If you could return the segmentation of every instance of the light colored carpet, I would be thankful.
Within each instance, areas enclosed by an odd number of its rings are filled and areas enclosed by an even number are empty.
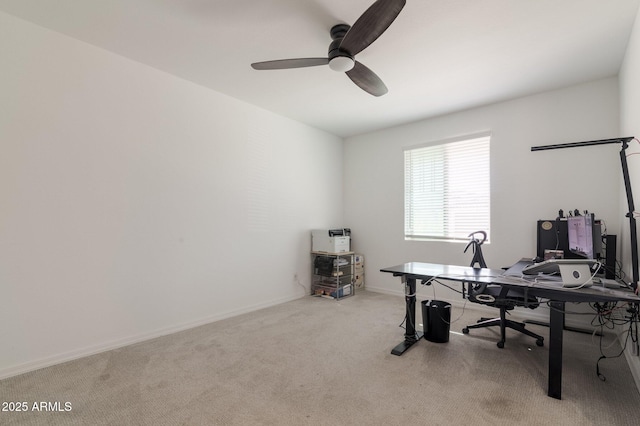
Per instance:
[[[563,400],[547,398],[547,347],[536,347],[534,339],[509,331],[505,349],[496,348],[497,330],[472,330],[470,335],[461,335],[460,330],[487,312],[467,303],[463,317],[453,324],[449,343],[439,344],[422,340],[401,357],[390,355],[390,350],[403,339],[404,298],[364,291],[353,297],[338,301],[309,297],[175,334],[10,378],[0,382],[0,401],[28,401],[30,411],[19,413],[0,412],[0,425],[404,425],[408,424],[543,425],[636,425],[640,416],[640,399],[624,357],[602,361],[601,368],[608,380],[602,381],[595,375],[595,364],[599,356],[598,341],[589,335],[565,332],[564,349]],[[71,403],[71,412],[31,412],[31,404],[38,401]],[[548,336],[546,327],[530,325],[532,330]],[[463,310],[454,306],[451,318],[456,319]],[[608,350],[611,354],[620,350],[617,345]]]

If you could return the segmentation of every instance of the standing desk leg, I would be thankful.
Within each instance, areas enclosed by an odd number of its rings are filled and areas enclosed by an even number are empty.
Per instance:
[[[416,289],[416,279],[407,277],[405,285],[405,299],[406,305],[405,328],[405,340],[393,348],[391,352],[392,354],[400,356],[419,340],[422,338],[423,334],[416,331],[415,327],[416,321],[415,323],[416,316],[415,312],[416,296],[415,297]]]
[[[548,396],[561,400],[562,376],[562,354],[565,302],[557,301],[551,301],[550,304],[551,309],[550,314],[550,328],[549,351],[548,389]]]

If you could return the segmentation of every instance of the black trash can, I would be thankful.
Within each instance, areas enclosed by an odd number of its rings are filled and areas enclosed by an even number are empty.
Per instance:
[[[426,300],[421,302],[422,304],[422,310],[424,334],[424,338],[429,341],[439,343],[445,343],[449,341],[449,337],[451,314],[451,304],[447,302],[435,300]]]

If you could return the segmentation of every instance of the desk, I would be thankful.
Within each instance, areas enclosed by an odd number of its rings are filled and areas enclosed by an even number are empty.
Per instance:
[[[521,260],[506,271],[481,268],[413,262],[381,269],[381,271],[401,277],[405,285],[406,319],[405,340],[392,349],[392,354],[401,355],[423,337],[415,328],[416,280],[427,281],[434,278],[462,282],[497,284],[507,287],[523,289],[532,296],[551,300],[548,374],[548,396],[561,400],[562,368],[562,346],[565,302],[614,302],[618,301],[640,303],[640,297],[629,291],[617,290],[595,286],[578,289],[565,288],[558,286],[529,282],[519,279],[521,269],[531,261]]]

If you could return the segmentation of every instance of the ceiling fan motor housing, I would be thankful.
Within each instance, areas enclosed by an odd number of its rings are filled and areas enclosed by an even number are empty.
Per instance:
[[[346,24],[338,24],[331,28],[330,34],[333,40],[330,45],[328,52],[329,66],[333,71],[344,72],[351,70],[355,65],[355,61],[352,55],[345,51],[340,49],[340,46],[343,38],[350,28],[350,26]]]

